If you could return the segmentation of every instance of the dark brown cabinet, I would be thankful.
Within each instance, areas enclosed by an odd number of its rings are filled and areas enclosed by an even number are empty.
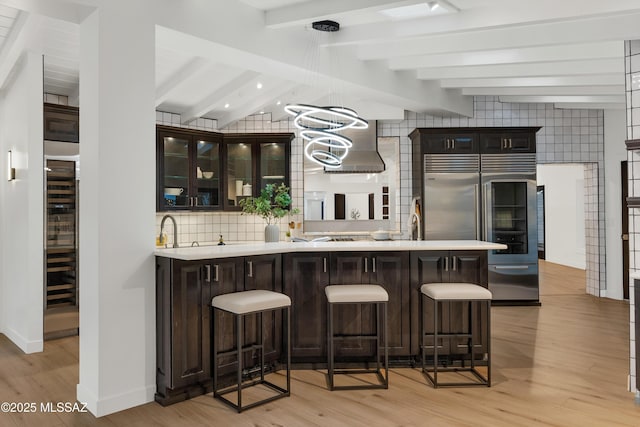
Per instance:
[[[157,389],[156,400],[166,404],[181,400],[192,393],[203,394],[210,380],[209,359],[209,316],[208,307],[211,296],[211,289],[205,278],[205,263],[201,261],[184,261],[159,258],[157,262],[156,275],[156,290],[157,308],[156,312],[157,330]]]
[[[224,166],[225,179],[228,184],[224,205],[224,210],[240,210],[239,202],[245,198],[258,196],[266,184],[284,184],[289,186],[290,164],[290,143],[294,135],[290,133],[267,133],[263,134],[224,134]]]
[[[439,154],[469,154],[478,153],[478,148],[477,135],[472,132],[458,131],[460,132],[434,133],[429,133],[421,134],[421,139],[422,151],[426,153]]]
[[[224,183],[224,179],[221,175],[221,149],[222,135],[210,132],[204,132],[178,129],[170,127],[157,126],[157,211],[178,210],[213,210],[222,208],[222,198]]]
[[[480,147],[482,153],[490,154],[494,153],[498,154],[503,153],[535,153],[535,133],[515,130],[506,130],[502,132],[489,132],[480,134]]]
[[[293,362],[326,362],[327,342],[327,304],[324,289],[329,283],[329,253],[295,253],[283,255],[284,291],[292,300],[291,325],[291,354]]]
[[[76,107],[45,103],[44,106],[44,140],[79,143],[79,109]]]
[[[330,270],[331,284],[378,284],[384,287],[389,295],[388,311],[389,351],[390,356],[410,356],[410,316],[409,255],[404,252],[335,252],[331,254]],[[375,315],[373,306],[366,304],[361,306],[339,306],[334,309],[336,332],[348,334],[372,334],[375,330]],[[336,348],[337,354],[352,355],[372,355],[374,350],[368,342],[354,341],[347,341]]]
[[[411,319],[412,329],[416,331],[412,335],[413,339],[411,344],[412,354],[419,354],[420,338],[419,334],[420,320],[420,311],[422,310],[425,330],[433,330],[433,306],[431,302],[427,302],[426,306],[422,308],[422,296],[419,288],[426,283],[446,283],[461,282],[478,284],[484,287],[488,287],[487,251],[424,251],[411,253]],[[469,304],[463,302],[441,303],[439,314],[439,322],[443,333],[464,331],[468,324],[469,314]],[[474,326],[481,339],[476,351],[480,354],[484,353],[487,347],[486,308],[476,310]],[[461,338],[455,339],[443,338],[439,344],[439,354],[444,355],[464,354],[467,350],[466,341]],[[427,340],[427,345],[433,345],[433,341]]]
[[[225,210],[236,211],[240,210],[239,202],[244,198],[259,195],[261,189],[267,184],[284,184],[289,186],[290,166],[290,143],[295,135],[288,133],[225,134],[157,125],[156,129],[157,149],[157,211],[183,210],[196,211]]]
[[[496,154],[519,153],[536,153],[536,132],[540,129],[536,127],[515,127],[491,128],[417,128],[409,135],[412,140],[412,145],[414,156],[414,175],[421,172],[422,154]]]

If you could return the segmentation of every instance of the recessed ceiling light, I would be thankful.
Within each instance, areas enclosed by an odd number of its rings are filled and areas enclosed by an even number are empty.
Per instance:
[[[224,108],[226,108],[224,109],[229,108],[230,104],[229,103],[225,103]]]
[[[276,105],[281,105],[281,101],[279,99],[276,103]]]
[[[263,114],[264,114],[264,111],[261,111],[258,113]]]
[[[257,82],[257,86],[256,84],[257,89],[261,89],[263,86],[261,82]]]

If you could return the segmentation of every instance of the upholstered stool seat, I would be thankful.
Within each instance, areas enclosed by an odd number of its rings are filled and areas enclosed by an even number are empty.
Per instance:
[[[331,285],[324,288],[327,299],[328,313],[328,382],[330,390],[343,390],[388,388],[388,353],[387,312],[388,294],[382,286],[367,284],[356,284],[352,285]],[[334,334],[333,310],[335,304],[375,304],[376,308],[376,329],[375,334],[366,335],[360,334]],[[350,340],[374,340],[376,347],[376,369],[335,369],[335,341]],[[360,374],[372,374],[376,374],[380,383],[374,384],[335,386],[334,381],[334,375],[341,374],[349,375]],[[384,361],[384,375],[381,368],[381,344]]]
[[[421,335],[422,370],[431,382],[435,388],[451,386],[491,386],[490,311],[492,294],[489,290],[479,285],[467,283],[428,283],[421,286],[422,313],[424,317],[424,297],[433,301],[434,313],[434,328],[432,332],[424,332],[424,318],[420,321]],[[467,338],[467,347],[470,360],[470,367],[457,367],[438,367],[438,339],[443,338],[461,338]],[[468,326],[468,332],[457,331],[445,333],[439,332],[440,327],[438,314],[439,306],[443,302],[465,302],[469,303]],[[476,367],[474,351],[475,351],[476,339],[474,331],[474,304],[486,303],[487,311],[486,324],[487,336],[487,374],[483,375]],[[468,381],[443,383],[438,381],[438,372],[471,372],[477,381]],[[426,364],[426,350],[425,339],[428,335],[433,337],[433,366],[429,368]]]
[[[213,374],[213,397],[221,400],[235,409],[239,412],[290,395],[290,312],[291,300],[286,294],[264,290],[251,290],[220,295],[213,298],[211,302],[210,322],[211,367]],[[273,310],[282,310],[286,312],[286,322],[283,321],[286,339],[286,389],[265,380],[264,346],[263,333],[263,314]],[[230,388],[218,389],[218,357],[229,356],[230,352],[220,355],[217,349],[216,323],[215,318],[216,310],[221,310],[233,314],[236,319],[236,349],[231,353],[237,355],[237,375],[236,384]],[[260,378],[249,383],[243,383],[243,356],[246,351],[260,350],[260,362],[259,370]],[[243,348],[244,339],[243,335],[244,329],[243,322],[245,315],[259,314],[259,322],[258,339],[256,344]],[[247,405],[242,405],[242,390],[259,384],[263,384],[277,393],[271,396],[251,403]],[[232,402],[224,396],[233,392],[237,392],[237,403]]]

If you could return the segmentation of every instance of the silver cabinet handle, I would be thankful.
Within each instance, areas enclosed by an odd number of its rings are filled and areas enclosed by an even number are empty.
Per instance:
[[[446,149],[449,149],[450,147],[450,141],[447,137],[446,142]]]
[[[197,197],[194,196],[193,198],[194,202],[194,206],[198,206],[198,201]]]
[[[219,267],[218,265],[214,265],[214,281],[217,282],[219,281]]]
[[[367,273],[368,271],[368,258],[365,257],[364,260],[364,272]]]
[[[323,272],[326,273],[327,271],[327,258],[325,257],[323,257]]]
[[[452,141],[452,149],[455,149],[455,139],[450,140]]]
[[[375,273],[376,271],[376,259],[374,256],[372,259],[372,272]]]
[[[205,280],[207,282],[211,282],[211,267],[210,265],[206,265],[205,268],[206,273]]]
[[[253,277],[253,265],[252,261],[248,261],[248,265],[249,269],[248,277]]]
[[[445,257],[444,259],[445,265],[445,271],[449,271],[449,257]]]
[[[452,271],[457,271],[457,258],[458,257],[454,256],[452,258]]]
[[[509,148],[512,149],[512,140],[513,139],[509,138]]]

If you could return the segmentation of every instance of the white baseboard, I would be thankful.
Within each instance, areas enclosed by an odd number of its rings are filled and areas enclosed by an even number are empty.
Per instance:
[[[153,401],[156,390],[156,384],[150,385],[124,393],[103,398],[99,398],[93,393],[81,384],[77,384],[77,401],[87,404],[87,408],[95,417],[101,417],[137,406],[148,403]]]
[[[29,340],[13,329],[9,328],[4,331],[4,332],[7,337],[26,354],[42,352],[43,350],[43,339],[37,340]]]

